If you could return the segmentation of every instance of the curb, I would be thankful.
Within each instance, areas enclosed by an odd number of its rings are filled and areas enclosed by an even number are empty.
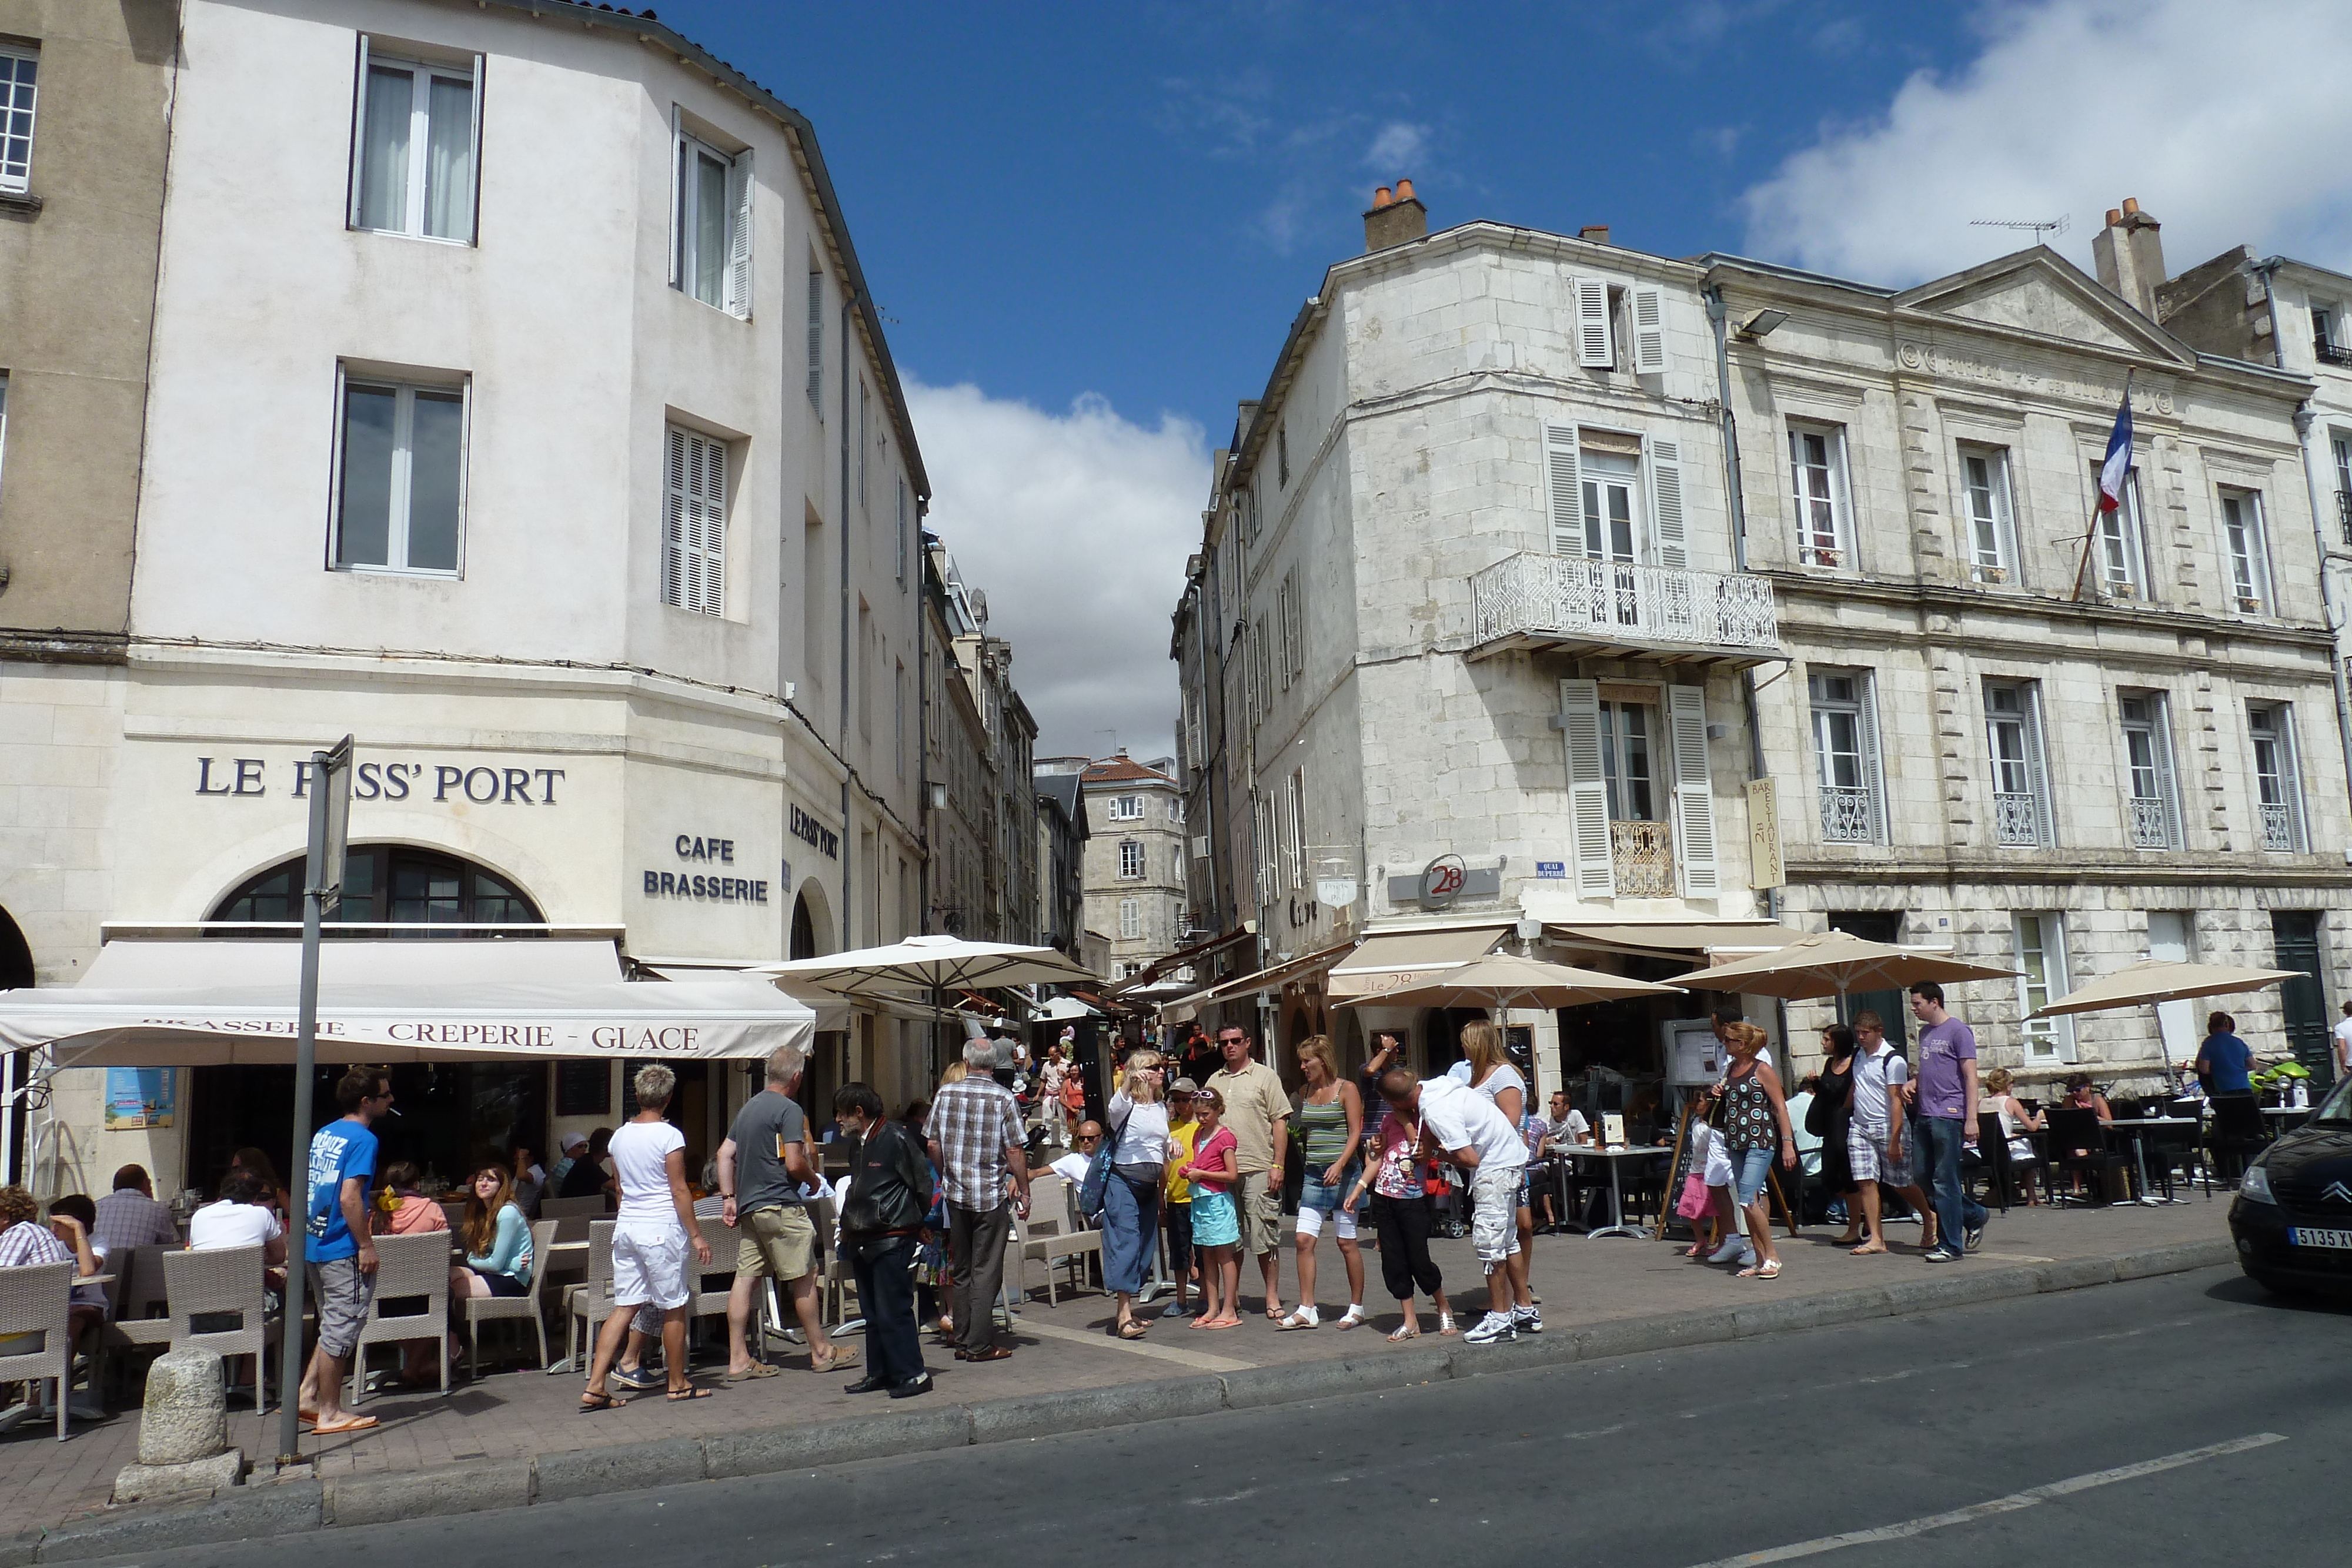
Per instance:
[[[2233,1243],[2221,1239],[2108,1256],[1964,1273],[1726,1308],[1601,1322],[1488,1349],[1439,1348],[1340,1357],[1231,1374],[1050,1392],[866,1417],[546,1454],[533,1458],[384,1475],[247,1484],[201,1504],[111,1513],[0,1540],[0,1567],[64,1562],[352,1525],[503,1509],[703,1480],[780,1473],[870,1458],[1133,1425],[1144,1421],[1269,1406],[1494,1374],[1555,1366],[2154,1277],[2235,1262]]]

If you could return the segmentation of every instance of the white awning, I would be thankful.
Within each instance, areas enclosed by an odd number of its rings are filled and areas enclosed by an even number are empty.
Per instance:
[[[611,943],[367,940],[325,943],[321,950],[317,1059],[325,1063],[548,1058],[757,1059],[787,1043],[807,1048],[816,1027],[814,1011],[764,980],[624,983]],[[53,1047],[57,1067],[288,1064],[295,1061],[299,953],[296,942],[221,940],[189,943],[109,943],[79,986],[0,991],[0,1050]]]
[[[1370,936],[1331,969],[1326,990],[1334,999],[1360,998],[1419,984],[1484,956],[1510,927],[1500,924],[1481,926],[1397,930]]]

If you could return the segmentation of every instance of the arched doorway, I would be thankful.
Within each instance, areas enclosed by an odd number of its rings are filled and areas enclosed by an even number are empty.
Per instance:
[[[390,1069],[398,1115],[378,1124],[380,1170],[394,1161],[408,1160],[433,1177],[458,1185],[475,1165],[521,1145],[548,1165],[549,1068],[545,1062],[484,1061],[402,1064]],[[544,919],[536,902],[502,873],[444,852],[406,844],[356,844],[347,852],[341,905],[329,916],[327,934],[341,941],[435,936],[434,926],[448,926],[442,938],[544,936]],[[282,1165],[293,1113],[294,1074],[290,1067],[221,1067],[190,1070],[186,1184],[210,1191],[238,1148],[259,1147]],[[286,938],[301,919],[303,861],[299,856],[251,876],[215,903],[207,936]],[[338,1114],[332,1092],[344,1069],[322,1065],[313,1082],[314,1113],[321,1124]]]
[[[33,1051],[22,1051],[0,1056],[0,1183],[17,1184],[23,1180],[29,1122],[27,1100],[18,1092],[29,1082],[33,1067]],[[0,907],[0,989],[29,988],[35,984],[35,972],[28,943],[5,907]]]
[[[793,915],[788,957],[793,961],[819,956],[814,922],[804,894],[796,897]]]

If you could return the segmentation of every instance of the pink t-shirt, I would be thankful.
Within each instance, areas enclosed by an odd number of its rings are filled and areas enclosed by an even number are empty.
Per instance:
[[[1197,1145],[1192,1171],[1187,1179],[1195,1182],[1207,1181],[1210,1192],[1229,1193],[1233,1183],[1237,1138],[1230,1129],[1222,1126]],[[1221,1169],[1228,1174],[1221,1179],[1206,1176],[1202,1173]]]

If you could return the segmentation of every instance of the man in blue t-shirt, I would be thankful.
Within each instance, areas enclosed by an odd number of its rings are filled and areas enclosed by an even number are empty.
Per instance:
[[[2253,1054],[2242,1040],[2234,1034],[2234,1017],[2218,1010],[2208,1017],[2208,1036],[2201,1043],[2194,1070],[2210,1093],[2251,1093],[2250,1071],[2254,1063]]]
[[[1928,1261],[1953,1262],[1979,1245],[1988,1217],[1985,1208],[1968,1194],[1961,1175],[1962,1147],[1976,1141],[1979,1098],[1977,1048],[1972,1030],[1947,1012],[1940,986],[1921,981],[1909,988],[1909,1000],[1916,1019],[1923,1026],[1918,1037],[1919,1066],[1916,1080],[1916,1124],[1919,1147],[1927,1158],[1938,1232],[1938,1244],[1924,1256]]]
[[[308,1158],[305,1236],[309,1283],[315,1298],[319,1340],[299,1387],[299,1410],[321,1437],[373,1427],[377,1418],[346,1412],[340,1402],[351,1360],[373,1293],[377,1258],[368,1218],[369,1190],[377,1167],[377,1140],[371,1124],[389,1110],[394,1100],[387,1078],[380,1069],[354,1067],[337,1083],[336,1098],[345,1114],[315,1133]]]

